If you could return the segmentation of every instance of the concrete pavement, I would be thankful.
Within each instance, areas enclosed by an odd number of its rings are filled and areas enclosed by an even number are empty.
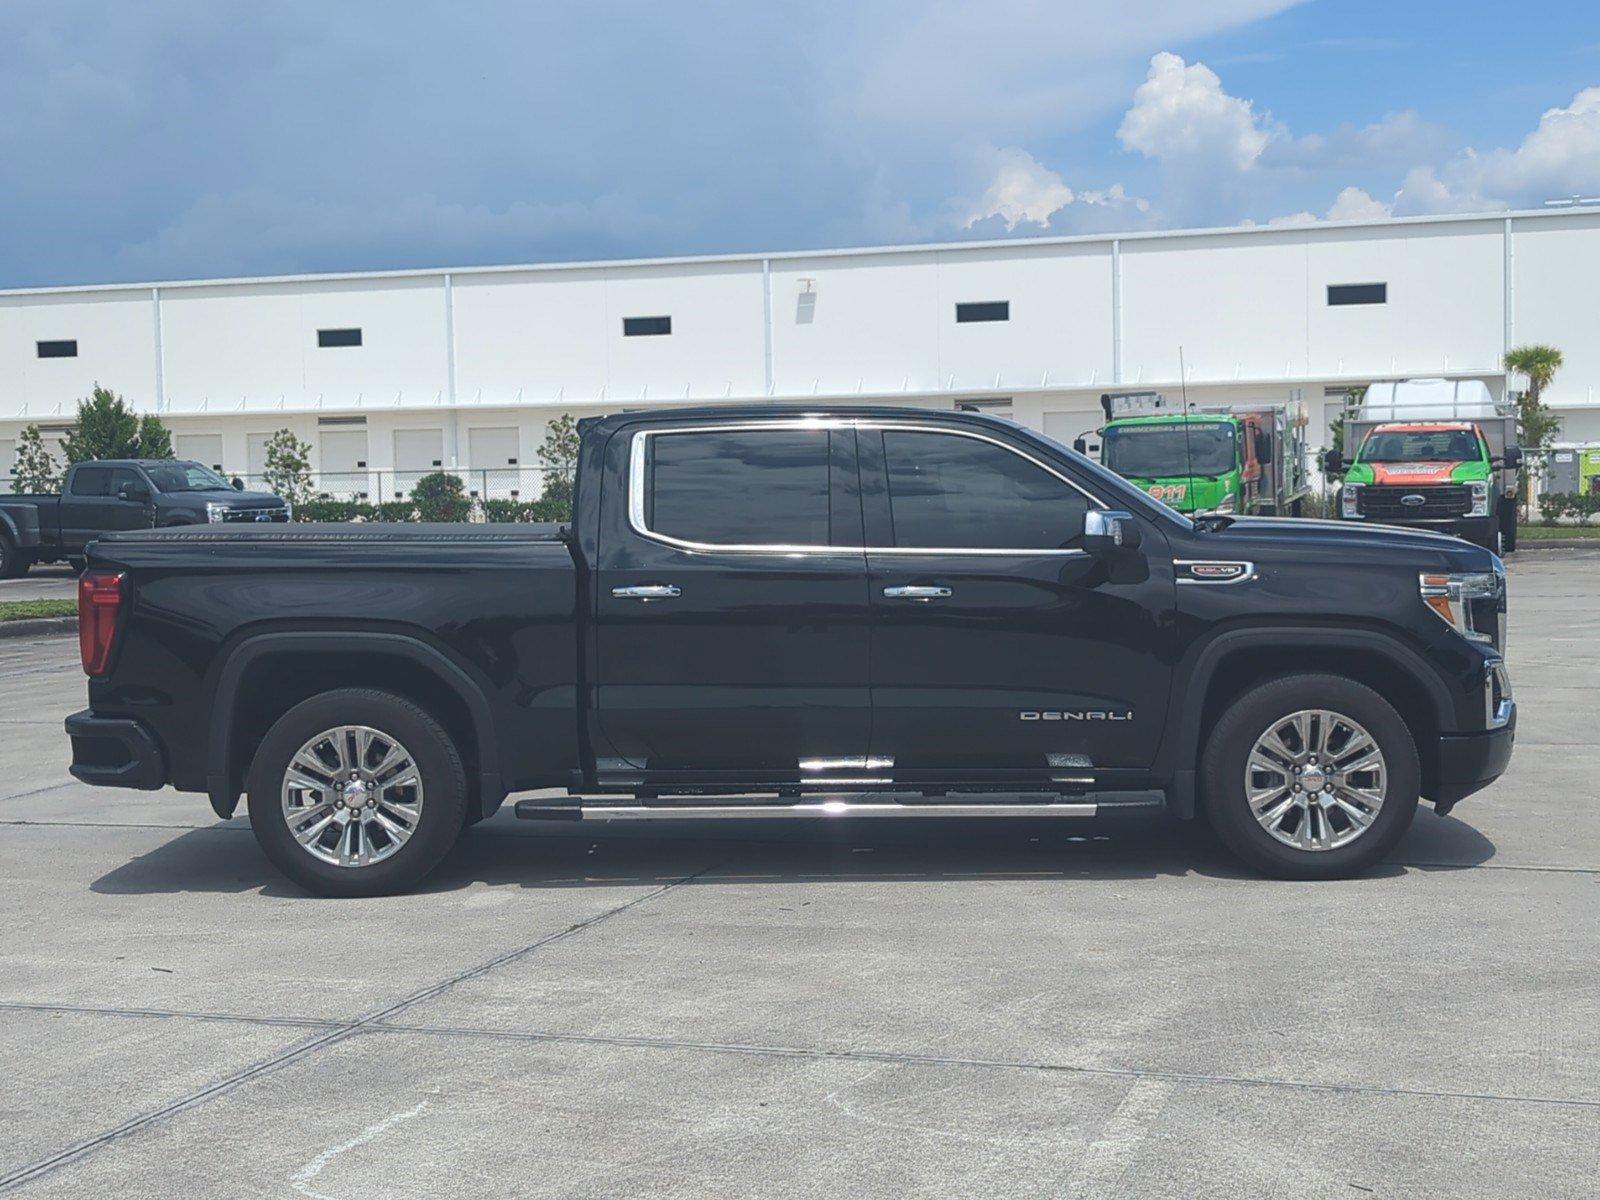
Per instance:
[[[1519,748],[1509,776],[1444,819],[1424,810],[1389,866],[1360,881],[1295,885],[1249,878],[1184,827],[1158,821],[714,825],[615,830],[498,818],[473,831],[419,896],[334,902],[302,896],[269,869],[242,820],[214,821],[202,797],[97,791],[69,780],[60,717],[83,703],[73,638],[0,641],[0,1071],[0,1188],[29,1196],[760,1196],[1590,1196],[1600,1155],[1600,825],[1592,799],[1600,748],[1590,711],[1600,656],[1600,551],[1514,557],[1510,655],[1521,709]]]

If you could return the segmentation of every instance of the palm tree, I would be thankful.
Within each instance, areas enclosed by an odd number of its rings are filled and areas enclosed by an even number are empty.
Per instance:
[[[1559,349],[1546,345],[1534,344],[1511,349],[1504,356],[1506,371],[1524,374],[1529,380],[1529,392],[1517,397],[1518,442],[1530,458],[1519,474],[1519,498],[1524,520],[1528,514],[1532,490],[1532,474],[1543,469],[1544,452],[1550,448],[1561,426],[1561,417],[1542,403],[1541,395],[1564,363],[1564,356]]]
[[[1511,349],[1505,355],[1504,364],[1507,371],[1525,374],[1529,380],[1529,399],[1533,405],[1538,405],[1543,391],[1553,379],[1555,374],[1564,364],[1564,356],[1560,350],[1551,346],[1535,344]]]

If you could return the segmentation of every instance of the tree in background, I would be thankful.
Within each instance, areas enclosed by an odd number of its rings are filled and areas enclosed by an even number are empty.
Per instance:
[[[314,487],[310,470],[310,446],[287,428],[281,428],[272,434],[265,447],[264,481],[267,488],[298,508],[303,506],[314,497]]]
[[[138,439],[138,457],[148,459],[172,459],[174,455],[171,432],[154,414],[146,414],[140,417]]]
[[[12,490],[17,493],[59,491],[61,484],[61,468],[44,444],[39,428],[36,424],[29,424],[21,430],[17,443],[12,478]]]
[[[1519,481],[1519,500],[1523,519],[1527,520],[1533,478],[1543,473],[1548,452],[1561,428],[1561,417],[1542,401],[1542,394],[1564,363],[1564,356],[1560,350],[1551,346],[1535,344],[1512,349],[1505,354],[1504,364],[1507,370],[1525,375],[1530,383],[1527,391],[1516,393],[1518,443],[1524,451],[1525,458]]]
[[[574,488],[575,473],[581,441],[575,420],[568,414],[563,414],[548,423],[544,440],[535,453],[545,470],[545,479],[540,501],[552,515],[545,519],[570,520]]]
[[[96,383],[90,398],[79,400],[76,423],[63,439],[63,451],[69,464],[95,459],[155,457],[172,457],[170,433],[156,416],[148,414],[141,419],[122,397]],[[147,439],[151,453],[146,452]]]
[[[470,499],[466,496],[462,480],[456,474],[439,471],[422,476],[411,489],[411,499],[414,503],[420,520],[424,522],[460,522],[468,519],[472,507]]]

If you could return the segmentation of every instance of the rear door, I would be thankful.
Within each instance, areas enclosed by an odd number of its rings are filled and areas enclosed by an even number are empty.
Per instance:
[[[1157,747],[1168,695],[1175,611],[1172,570],[1164,536],[1154,524],[1140,519],[1142,551],[1110,565],[1081,549],[1085,514],[1104,504],[1040,449],[995,433],[907,423],[858,429],[874,625],[872,639],[873,759],[892,762],[896,779],[1060,779],[1149,766]]]
[[[86,463],[73,469],[61,502],[61,537],[64,548],[74,552],[80,550],[102,528],[108,505],[116,502],[109,499],[112,468]]]
[[[858,773],[865,765],[869,732],[867,661],[869,617],[853,430],[847,421],[777,421],[624,428],[608,442],[596,580],[595,695],[600,766],[710,779],[791,781]]]

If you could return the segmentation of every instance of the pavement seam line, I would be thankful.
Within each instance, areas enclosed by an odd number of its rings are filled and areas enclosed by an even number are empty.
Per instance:
[[[350,1023],[316,1018],[278,1018],[182,1010],[132,1009],[0,1000],[0,1011],[44,1012],[143,1019],[169,1019],[271,1026],[324,1028],[335,1034],[381,1033],[555,1044],[600,1045],[625,1048],[698,1051],[752,1056],[1062,1073],[1121,1078],[1164,1080],[1212,1086],[1276,1088],[1341,1094],[1463,1100],[1590,1109],[1600,1108],[1600,1100],[1443,1089],[1381,1087],[1374,1085],[1212,1074],[1136,1067],[1103,1067],[1035,1061],[973,1058],[888,1051],[851,1050],[738,1043],[706,1042],[644,1036],[568,1034],[544,1031],[497,1030],[460,1026],[402,1024],[368,1018]]]
[[[0,1192],[6,1192],[43,1176],[110,1143],[197,1106],[244,1083],[311,1055],[316,1051],[349,1038],[369,1026],[422,1001],[433,998],[457,984],[477,977],[581,932],[694,881],[723,864],[715,863],[557,932],[544,936],[525,946],[504,953],[437,984],[431,985],[346,1025],[336,1027],[150,1111],[130,1119],[91,1138],[75,1143],[0,1177]]]

